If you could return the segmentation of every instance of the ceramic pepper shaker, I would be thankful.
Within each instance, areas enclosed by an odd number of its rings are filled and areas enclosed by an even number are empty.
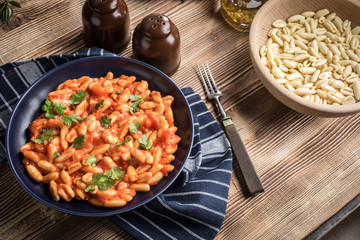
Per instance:
[[[123,0],[86,0],[83,6],[82,13],[82,17],[84,33],[84,38],[85,42],[88,47],[96,46],[117,53],[126,48],[130,40],[130,20],[128,8],[126,4]]]
[[[180,37],[178,29],[172,21],[166,16],[162,14],[153,13],[145,17],[139,25],[135,29],[133,35],[133,52],[134,58],[150,64],[164,72],[166,74],[170,76],[176,72],[180,64]]]

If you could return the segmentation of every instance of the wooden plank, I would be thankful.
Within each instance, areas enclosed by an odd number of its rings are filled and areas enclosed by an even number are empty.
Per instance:
[[[94,218],[75,216],[69,216],[63,219],[39,234],[39,232],[35,232],[31,235],[26,237],[29,239],[79,239],[102,239],[105,235],[107,239],[132,239],[132,238],[112,223],[105,217],[98,217]],[[64,231],[64,229],[71,229],[71,231]]]
[[[81,19],[78,13],[81,8],[83,1],[77,0],[72,1],[68,0],[56,1],[48,4],[44,4],[43,1],[38,0],[34,1],[29,1],[23,4],[23,8],[15,10],[20,14],[23,14],[25,20],[23,24],[5,34],[0,34],[0,41],[3,43],[1,53],[1,58],[6,62],[22,59],[22,57],[37,56],[36,52],[41,46],[45,46],[55,40],[62,37],[65,34],[72,31],[81,25]]]
[[[240,104],[236,112],[248,112],[253,109],[268,109],[268,112],[259,112],[261,118],[251,123],[255,126],[248,125],[244,127],[257,133],[257,136],[248,136],[244,139],[250,155],[264,182],[267,193],[255,199],[248,199],[244,200],[242,196],[235,192],[230,191],[229,200],[229,208],[226,216],[224,226],[218,236],[219,240],[225,236],[236,236],[240,239],[252,239],[260,237],[267,239],[286,237],[303,238],[309,228],[315,229],[321,221],[326,220],[326,216],[335,214],[348,201],[355,197],[358,193],[358,185],[360,174],[356,171],[360,164],[353,160],[359,155],[358,149],[351,147],[347,143],[355,143],[359,132],[357,115],[340,119],[322,119],[309,117],[289,110],[286,119],[276,110],[276,104],[266,104],[267,98],[252,107],[248,104],[257,102],[252,95],[249,100]],[[267,125],[268,119],[274,120],[277,124]],[[305,139],[301,140],[301,135],[307,135]],[[240,121],[235,118],[235,125]],[[251,223],[249,225],[248,219],[252,219]],[[275,116],[282,116],[276,120]],[[307,190],[310,185],[312,191]],[[234,221],[240,217],[241,221]],[[343,126],[338,129],[334,126]],[[282,111],[287,108],[282,106]],[[278,129],[270,129],[278,126]],[[244,114],[236,117],[241,118]],[[337,181],[342,181],[341,185]],[[261,108],[258,104],[265,107]],[[315,126],[318,130],[314,131]],[[239,129],[240,133],[244,132]]]

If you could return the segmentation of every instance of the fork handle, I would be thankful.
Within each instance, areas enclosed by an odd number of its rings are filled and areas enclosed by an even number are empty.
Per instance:
[[[258,176],[250,158],[245,147],[241,138],[235,126],[232,122],[230,118],[222,120],[224,127],[225,131],[231,144],[233,152],[238,163],[242,174],[249,191],[253,197],[260,193],[264,192],[263,186]]]

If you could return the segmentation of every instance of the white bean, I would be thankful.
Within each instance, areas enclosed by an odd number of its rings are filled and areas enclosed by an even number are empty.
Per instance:
[[[301,79],[303,78],[301,74],[298,72],[294,73],[291,74],[287,75],[286,74],[286,79],[290,81],[296,80],[297,79]]]
[[[353,90],[355,99],[358,101],[360,100],[360,81],[358,80],[354,82],[353,85]]]
[[[285,76],[286,76],[284,72],[282,72],[279,68],[275,66],[275,67],[272,68],[272,74],[273,74],[275,78],[285,78]]]
[[[341,103],[341,99],[333,92],[329,92],[331,93],[328,93],[328,99],[332,101],[333,102],[337,103]]]
[[[298,64],[299,63],[289,60],[284,60],[283,63],[287,68],[296,68]]]
[[[313,83],[317,81],[319,77],[320,73],[320,70],[316,70],[311,77],[311,82],[313,82]]]
[[[298,55],[291,60],[298,62],[299,62],[303,61],[311,56],[308,54],[301,54],[299,55]]]
[[[346,50],[347,55],[353,60],[357,62],[360,62],[360,58],[351,50]]]
[[[278,19],[279,20],[274,21],[272,25],[274,26],[272,27],[281,28],[286,27],[286,23],[282,20]]]
[[[355,103],[355,101],[354,97],[350,96],[347,96],[341,99],[342,104],[351,104]]]
[[[314,16],[315,19],[326,16],[327,15],[330,13],[328,9],[322,9],[318,11],[317,11]]]
[[[299,68],[300,73],[304,74],[305,75],[309,75],[313,74],[316,70],[316,68],[314,67],[301,67],[303,68]]]
[[[360,33],[360,26],[356,26],[356,27],[351,30],[353,31],[351,31],[353,35],[359,35]]]
[[[313,17],[315,14],[315,12],[311,11],[305,11],[307,12],[303,12],[301,15],[307,18]]]
[[[305,17],[301,15],[296,15],[292,16],[286,20],[290,23],[299,22],[301,19],[305,19]]]
[[[298,88],[293,92],[299,95],[309,95],[314,94],[317,92],[314,90],[312,90],[308,88],[307,88],[302,87]]]

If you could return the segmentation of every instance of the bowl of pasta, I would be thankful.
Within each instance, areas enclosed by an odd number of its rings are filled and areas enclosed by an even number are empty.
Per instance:
[[[164,74],[152,66],[136,60],[119,57],[108,57],[103,56],[84,58],[66,63],[48,72],[32,85],[22,96],[13,112],[8,126],[6,142],[7,154],[10,166],[20,184],[35,198],[51,208],[70,214],[85,216],[109,216],[132,210],[150,201],[167,189],[179,175],[190,153],[193,139],[193,120],[189,105],[180,89]]]
[[[250,53],[253,64],[258,76],[268,91],[282,103],[299,112],[318,117],[340,117],[360,112],[360,19],[358,15],[360,8],[359,1],[346,0],[342,1],[334,0],[321,0],[317,1],[307,0],[302,1],[282,0],[273,0],[264,4],[257,13],[251,25],[250,34]]]

